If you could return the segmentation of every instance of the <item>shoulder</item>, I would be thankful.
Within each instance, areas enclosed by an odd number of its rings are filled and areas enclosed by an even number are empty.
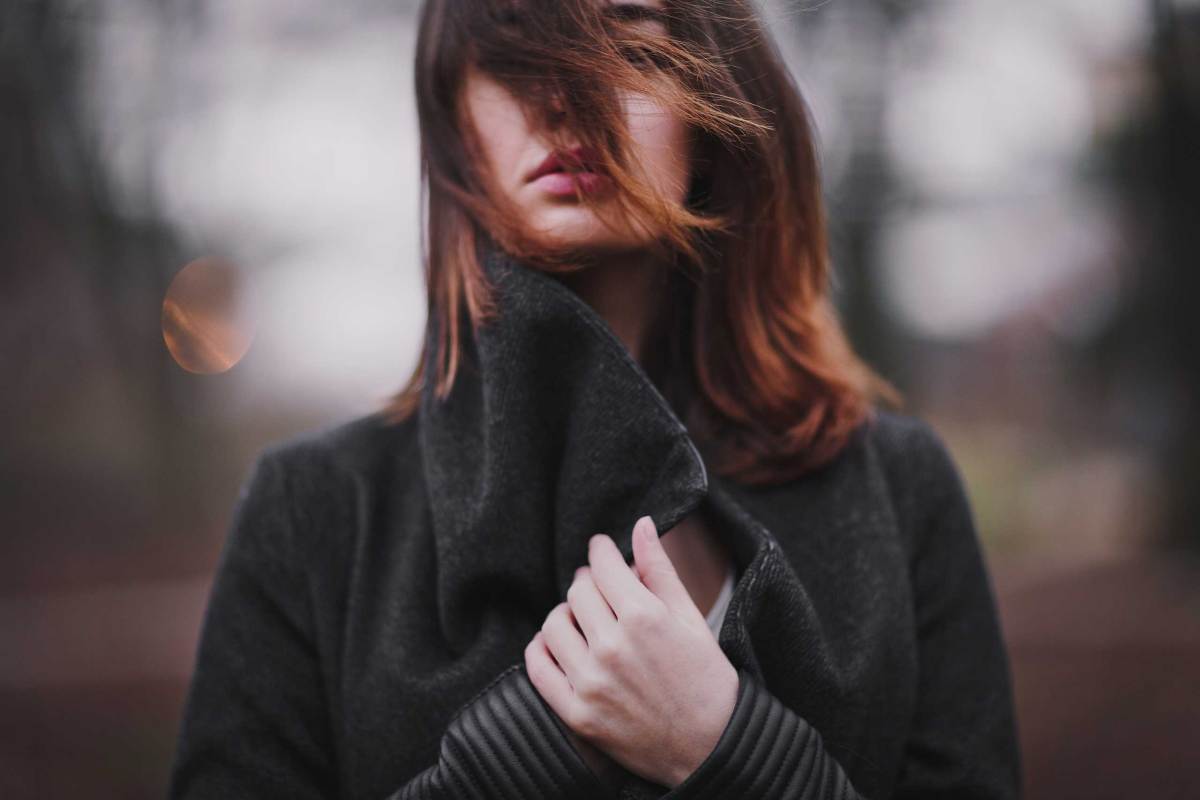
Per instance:
[[[941,434],[925,419],[911,414],[883,409],[875,409],[862,428],[863,438],[885,463],[889,470],[902,470],[914,480],[933,480],[944,482],[951,472],[957,472],[951,452]]]
[[[301,432],[273,441],[261,448],[243,479],[235,513],[233,539],[242,547],[284,558],[298,566],[344,552],[355,531],[362,492],[375,492],[382,483],[390,483],[417,468],[415,416],[399,423],[388,422],[380,412],[373,412]]]
[[[387,421],[381,412],[376,411],[297,433],[270,443],[260,451],[256,461],[282,471],[293,482],[305,483],[315,479],[368,480],[381,471],[388,469],[398,459],[404,460],[416,448],[416,415],[396,424]]]
[[[930,519],[949,510],[969,514],[964,477],[945,439],[927,420],[911,414],[877,408],[862,428],[863,445],[873,452],[882,467],[901,524],[911,531],[925,526]]]

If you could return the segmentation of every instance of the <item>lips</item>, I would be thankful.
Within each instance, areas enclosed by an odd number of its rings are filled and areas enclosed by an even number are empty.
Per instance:
[[[532,171],[526,176],[526,182],[531,182],[547,174],[555,172],[591,172],[605,175],[598,153],[590,148],[577,147],[567,151],[553,151]]]

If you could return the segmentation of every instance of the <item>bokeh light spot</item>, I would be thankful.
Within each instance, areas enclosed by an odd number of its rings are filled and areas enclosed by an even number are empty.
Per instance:
[[[168,350],[178,365],[189,372],[200,374],[224,373],[235,365],[246,355],[254,338],[255,326],[247,283],[234,264],[220,258],[202,257],[187,264],[176,275],[168,288],[162,307],[162,333]]]

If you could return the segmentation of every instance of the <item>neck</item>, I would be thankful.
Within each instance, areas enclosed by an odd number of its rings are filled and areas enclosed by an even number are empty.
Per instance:
[[[589,261],[589,266],[575,272],[561,275],[563,282],[603,317],[637,362],[644,364],[646,343],[662,301],[668,272],[662,261],[647,251],[633,251],[597,257]]]

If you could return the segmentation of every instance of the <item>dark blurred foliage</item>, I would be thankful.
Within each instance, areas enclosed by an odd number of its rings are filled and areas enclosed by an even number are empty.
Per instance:
[[[1102,344],[1098,359],[1111,383],[1137,387],[1151,394],[1151,402],[1138,406],[1140,433],[1162,462],[1167,505],[1161,537],[1166,541],[1200,551],[1200,377],[1200,317],[1196,314],[1200,293],[1200,7],[1156,0],[1149,62],[1155,88],[1155,101],[1143,118],[1135,119],[1110,146],[1111,172],[1140,248],[1122,313]]]
[[[59,515],[77,513],[86,521],[88,502],[63,506],[58,493],[48,495],[40,487],[55,486],[75,497],[97,496],[97,502],[117,501],[108,492],[122,492],[122,511],[140,522],[130,529],[154,533],[145,523],[155,515],[177,507],[177,493],[196,479],[187,466],[195,461],[197,435],[189,424],[189,408],[198,387],[176,368],[163,347],[159,321],[162,298],[172,274],[186,257],[174,228],[155,215],[130,213],[112,184],[101,147],[83,114],[88,38],[101,7],[59,0],[19,1],[0,7],[3,129],[0,234],[0,262],[4,263],[0,342],[0,364],[8,379],[0,400],[7,425],[3,459],[6,529],[19,529],[8,515],[18,514],[25,532],[36,519],[53,525],[55,538],[75,531],[83,538],[72,546],[110,545],[90,532],[87,525],[56,524]],[[139,476],[136,487],[125,486],[119,469],[128,468]],[[29,535],[4,544],[29,547]],[[162,13],[148,4],[145,13]]]
[[[154,796],[161,793],[179,701],[179,683],[137,639],[135,618],[88,619],[90,589],[188,575],[213,560],[212,546],[196,532],[226,519],[232,466],[192,412],[202,385],[175,366],[164,347],[159,324],[163,292],[186,255],[174,228],[153,214],[135,213],[123,206],[83,110],[89,78],[87,49],[103,7],[63,0],[15,0],[0,4],[0,362],[2,441],[0,451],[0,636],[0,673],[0,796],[12,798],[74,796]],[[149,640],[169,653],[178,620],[167,620]],[[196,499],[206,483],[215,485],[206,503]],[[42,592],[60,591],[55,602],[38,602]],[[165,13],[165,8],[143,5],[143,13]],[[95,682],[76,679],[94,668]]]

